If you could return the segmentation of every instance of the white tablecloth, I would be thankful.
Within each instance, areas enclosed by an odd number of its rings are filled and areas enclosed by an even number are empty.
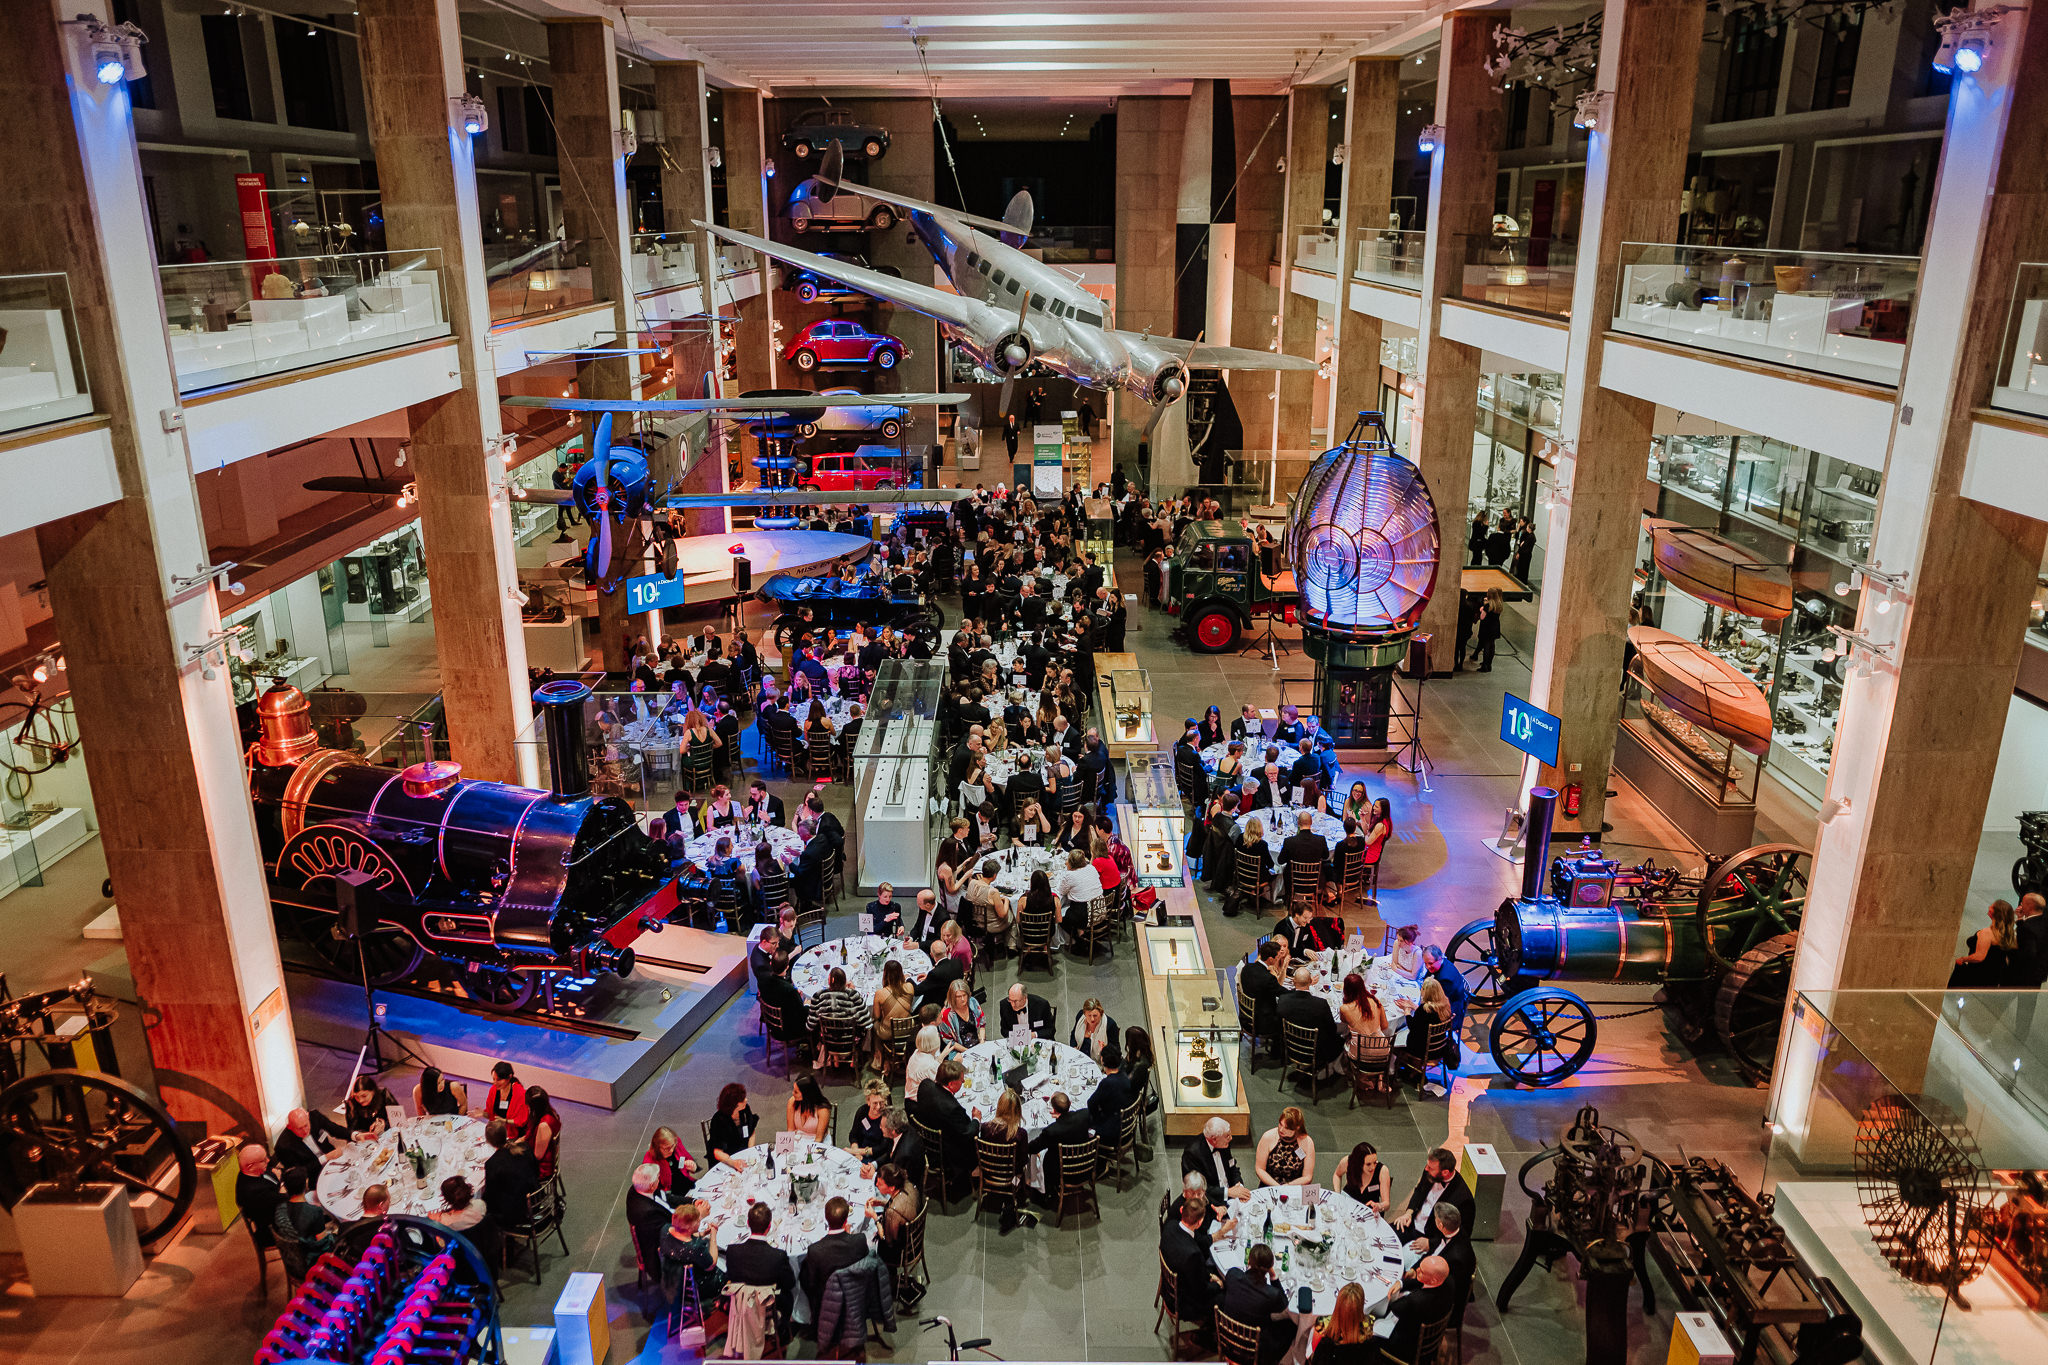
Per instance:
[[[1353,1280],[1362,1286],[1369,1310],[1400,1282],[1401,1240],[1395,1230],[1372,1209],[1345,1196],[1321,1188],[1315,1208],[1304,1208],[1304,1187],[1265,1187],[1252,1190],[1248,1199],[1229,1201],[1226,1212],[1238,1220],[1231,1237],[1215,1241],[1211,1252],[1221,1272],[1243,1267],[1250,1247],[1263,1239],[1264,1222],[1269,1212],[1273,1220],[1273,1248],[1279,1280],[1293,1309],[1298,1288],[1305,1284],[1313,1290],[1313,1314],[1326,1315],[1333,1311],[1337,1290]],[[1327,1240],[1327,1250],[1313,1244]]]
[[[371,1184],[384,1183],[391,1194],[391,1212],[424,1218],[443,1207],[439,1184],[449,1176],[462,1175],[480,1199],[482,1191],[484,1163],[491,1150],[484,1141],[484,1121],[468,1116],[413,1117],[376,1139],[356,1142],[341,1149],[322,1167],[315,1194],[319,1206],[341,1223],[361,1217],[361,1195]],[[416,1145],[430,1158],[424,1181],[415,1176],[413,1164],[400,1154],[401,1145],[407,1152]]]
[[[1065,851],[1045,846],[1019,845],[1013,852],[1007,849],[994,854],[1001,866],[994,883],[996,889],[1014,900],[1022,897],[1029,889],[1031,874],[1038,870],[1046,871],[1049,879],[1066,866]]]
[[[693,1197],[711,1205],[705,1227],[716,1230],[721,1258],[735,1245],[748,1239],[747,1211],[757,1201],[774,1208],[776,1218],[764,1238],[789,1255],[800,1276],[804,1252],[825,1235],[824,1204],[836,1194],[849,1203],[848,1230],[863,1232],[874,1243],[874,1226],[865,1211],[866,1201],[877,1194],[872,1177],[862,1178],[859,1158],[824,1144],[805,1141],[794,1151],[775,1156],[773,1175],[766,1169],[773,1144],[753,1145],[737,1155],[749,1166],[743,1173],[719,1163],[693,1188]],[[796,1208],[791,1207],[792,1179],[816,1176],[816,1188],[799,1194]],[[811,1321],[810,1306],[800,1289],[795,1293],[795,1315],[799,1321]]]
[[[1312,960],[1321,972],[1321,978],[1312,989],[1328,1003],[1334,1018],[1341,1004],[1344,975],[1354,971],[1362,975],[1368,987],[1375,992],[1391,1023],[1397,1025],[1419,1007],[1421,992],[1419,982],[1399,975],[1393,970],[1391,957],[1342,949],[1333,949],[1316,954]]]
[[[988,755],[986,763],[986,770],[990,779],[999,787],[1006,787],[1011,777],[1028,767],[1039,774],[1043,781],[1044,752],[1042,747],[1013,747],[999,753]],[[1035,715],[1038,693],[1027,693],[1028,703]]]
[[[1283,843],[1298,832],[1298,817],[1303,807],[1276,808],[1262,807],[1238,818],[1240,832],[1254,816],[1262,821],[1265,831],[1265,841],[1275,861],[1280,860]],[[1314,814],[1311,829],[1333,847],[1345,837],[1342,820],[1319,811]]]
[[[1243,756],[1244,776],[1256,776],[1263,766],[1265,748],[1272,742],[1263,740],[1255,744],[1246,740]],[[1204,747],[1199,753],[1206,768],[1213,774],[1227,753],[1229,741]],[[1277,764],[1282,775],[1288,775],[1299,758],[1299,751],[1291,746],[1280,743]]]
[[[920,948],[878,935],[852,935],[825,943],[800,955],[792,965],[791,981],[807,1001],[826,988],[831,969],[842,966],[846,973],[848,986],[866,1000],[872,1000],[881,985],[883,964],[891,960],[902,962],[907,978],[914,984],[922,981],[932,968],[931,958]]]
[[[1102,1078],[1102,1071],[1086,1054],[1067,1045],[1039,1039],[1029,1046],[1000,1041],[984,1041],[961,1056],[966,1078],[957,1099],[978,1124],[992,1118],[1003,1086],[1000,1074],[1026,1064],[1025,1055],[1031,1046],[1036,1046],[1040,1061],[1022,1083],[1023,1115],[1026,1128],[1035,1134],[1054,1120],[1049,1098],[1056,1092],[1065,1090],[1075,1109],[1083,1107]],[[999,1002],[991,1008],[989,1027],[997,1027]]]
[[[713,829],[688,841],[685,847],[685,855],[688,861],[701,869],[707,866],[714,856],[718,838],[730,836],[733,842],[732,854],[746,865],[751,865],[758,842],[755,829],[748,827]],[[766,826],[761,831],[767,839],[774,856],[785,865],[793,864],[802,851],[803,841],[792,829],[776,826]]]

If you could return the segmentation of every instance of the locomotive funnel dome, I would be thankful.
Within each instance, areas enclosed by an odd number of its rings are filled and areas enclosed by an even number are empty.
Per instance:
[[[1288,550],[1307,624],[1344,640],[1385,642],[1413,631],[1434,588],[1438,570],[1439,534],[1434,502],[1417,469],[1393,449],[1380,413],[1362,412],[1344,441],[1312,463],[1297,497],[1289,526]]]

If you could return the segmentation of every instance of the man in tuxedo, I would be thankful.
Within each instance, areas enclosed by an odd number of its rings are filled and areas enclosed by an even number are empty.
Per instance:
[[[1461,974],[1454,965],[1450,964],[1441,948],[1432,944],[1424,947],[1424,963],[1428,975],[1436,979],[1444,991],[1452,1010],[1451,1033],[1453,1037],[1461,1036],[1470,1001],[1470,991]]]
[[[952,917],[940,908],[935,892],[928,888],[917,893],[914,913],[905,925],[910,940],[924,947],[937,940],[944,923]]]
[[[975,758],[987,753],[983,725],[989,719],[983,710],[976,720],[969,725],[964,743],[954,754],[949,764],[948,775],[949,787],[956,790],[971,768]],[[969,708],[963,707],[960,713],[964,722]]]
[[[1055,1118],[1030,1142],[1027,1151],[1032,1154],[1044,1153],[1045,1195],[1056,1204],[1060,1170],[1060,1146],[1081,1144],[1095,1131],[1087,1110],[1074,1111],[1069,1097],[1063,1090],[1052,1095],[1050,1103]]]
[[[770,793],[765,782],[758,778],[750,782],[748,798],[745,809],[752,818],[763,824],[781,827],[786,825],[785,807],[783,801]]]
[[[1082,738],[1081,732],[1074,728],[1066,716],[1062,713],[1054,721],[1050,742],[1061,750],[1068,760],[1078,759],[1081,750]]]
[[[1427,1230],[1429,1219],[1438,1203],[1449,1203],[1459,1209],[1463,1226],[1470,1226],[1475,1215],[1475,1206],[1472,1195],[1459,1174],[1457,1157],[1446,1148],[1433,1150],[1426,1160],[1424,1170],[1405,1207],[1395,1212],[1390,1220],[1396,1228]]]
[[[2015,978],[2012,984],[2019,989],[2038,990],[2048,983],[2048,914],[2044,914],[2048,902],[2040,893],[2030,892],[2021,897],[2016,908],[2016,928],[2018,948],[2014,965]]]
[[[1215,1268],[1210,1248],[1215,1236],[1229,1234],[1232,1224],[1227,1219],[1213,1228],[1208,1226],[1209,1206],[1205,1196],[1187,1192],[1179,1202],[1177,1215],[1162,1226],[1159,1248],[1162,1260],[1176,1277],[1180,1318],[1198,1321],[1207,1319],[1221,1293],[1222,1283]]]
[[[1047,601],[1036,594],[1034,581],[1026,581],[1021,586],[1021,593],[1017,606],[1017,617],[1020,628],[1027,631],[1035,631],[1043,625],[1047,617]]]
[[[893,1107],[885,1111],[880,1121],[884,1136],[889,1139],[891,1145],[884,1151],[878,1152],[870,1165],[893,1164],[919,1177],[925,1169],[925,1152],[922,1142],[904,1107]]]
[[[1225,1277],[1216,1310],[1258,1331],[1258,1360],[1261,1365],[1275,1365],[1286,1356],[1298,1332],[1288,1312],[1288,1297],[1275,1278],[1273,1251],[1262,1243],[1251,1246],[1245,1267],[1232,1268]]]
[[[1313,992],[1315,969],[1306,962],[1295,968],[1292,977],[1292,989],[1283,994],[1277,1004],[1277,1011],[1282,1024],[1290,1023],[1311,1028],[1316,1032],[1316,1063],[1319,1073],[1337,1060],[1342,1051],[1342,1039],[1327,1001]]]
[[[999,1037],[1007,1039],[1016,1023],[1021,1017],[1035,1036],[1049,1040],[1055,1040],[1054,1016],[1052,1008],[1043,998],[1030,994],[1021,982],[1011,986],[999,1008]]]
[[[1242,1198],[1248,1196],[1237,1161],[1229,1150],[1233,1135],[1228,1120],[1217,1117],[1209,1120],[1183,1151],[1182,1162],[1183,1178],[1191,1174],[1202,1176],[1218,1203],[1228,1198]]]
[[[1282,844],[1282,858],[1289,877],[1288,892],[1290,896],[1304,891],[1315,892],[1319,887],[1322,869],[1329,856],[1328,840],[1313,831],[1313,812],[1303,809],[1297,815],[1297,832],[1287,838]],[[1296,867],[1304,868],[1304,875],[1311,877],[1315,883],[1305,888],[1292,883]],[[1290,949],[1298,954],[1301,948],[1297,945]]]
[[[1423,1325],[1444,1318],[1457,1304],[1450,1283],[1450,1267],[1442,1256],[1427,1256],[1415,1267],[1413,1288],[1406,1281],[1394,1291],[1387,1312],[1395,1320],[1395,1327],[1386,1342],[1386,1350],[1400,1360],[1415,1360]]]
[[[239,1170],[235,1187],[236,1202],[249,1226],[258,1248],[267,1248],[276,1245],[274,1218],[277,1207],[286,1200],[282,1186],[272,1169],[269,1156],[262,1144],[251,1142],[241,1147],[238,1158]]]
[[[1085,1104],[1094,1130],[1103,1137],[1104,1146],[1114,1146],[1119,1139],[1123,1113],[1135,1095],[1129,1078],[1121,1074],[1122,1053],[1119,1045],[1113,1042],[1102,1047],[1097,1059],[1104,1075]]]
[[[643,1268],[658,1273],[660,1263],[660,1236],[673,1217],[674,1207],[660,1187],[660,1166],[647,1162],[634,1170],[626,1202],[626,1211],[630,1230]]]
[[[859,1263],[871,1253],[866,1236],[847,1230],[849,1204],[843,1197],[833,1196],[825,1205],[826,1234],[808,1248],[798,1280],[812,1308],[814,1324],[817,1310],[822,1303],[825,1286],[834,1272]]]
[[[788,1255],[766,1238],[773,1224],[773,1210],[769,1204],[761,1202],[751,1205],[747,1215],[749,1237],[722,1249],[730,1283],[770,1287],[776,1290],[775,1311],[786,1341],[797,1276]]]
[[[492,1221],[501,1232],[520,1225],[529,1217],[529,1196],[540,1187],[539,1165],[525,1147],[509,1142],[509,1127],[503,1119],[493,1119],[486,1124],[485,1138],[494,1153],[485,1161],[483,1199]]]
[[[1259,1035],[1279,1041],[1281,1036],[1278,1007],[1283,990],[1276,972],[1284,947],[1283,940],[1276,935],[1261,941],[1256,960],[1239,970],[1239,988],[1254,1004],[1253,1027]]]
[[[800,1052],[808,1052],[810,1035],[807,1002],[789,978],[790,960],[787,951],[777,951],[768,971],[757,983],[758,996],[764,1006],[771,1006],[778,1010],[782,1027],[777,1040]]]
[[[1099,734],[1091,731],[1084,737],[1083,750],[1077,765],[1083,784],[1083,799],[1105,808],[1113,795],[1114,777],[1109,753]]]
[[[1449,1285],[1454,1303],[1463,1303],[1476,1269],[1476,1253],[1464,1228],[1464,1217],[1457,1205],[1440,1200],[1432,1213],[1429,1236],[1410,1243],[1411,1248],[1422,1251],[1425,1256],[1441,1257],[1449,1268]],[[1404,1279],[1418,1284],[1416,1273],[1412,1271]]]
[[[1255,775],[1254,809],[1282,808],[1291,804],[1295,790],[1287,774],[1280,771],[1277,761],[1269,760],[1260,767]]]
[[[822,906],[824,899],[824,878],[834,852],[832,841],[821,827],[815,831],[803,847],[796,862],[790,869],[791,883],[802,904],[809,906]]]
[[[335,1151],[349,1141],[348,1134],[343,1126],[323,1113],[315,1115],[303,1107],[290,1111],[285,1129],[278,1137],[274,1150],[274,1160],[281,1166],[296,1166],[306,1171],[310,1182],[317,1183],[320,1166]]]
[[[957,1058],[950,1058],[941,1064],[937,1074],[920,1084],[917,1097],[919,1119],[924,1124],[939,1131],[943,1138],[942,1154],[948,1189],[963,1187],[976,1164],[978,1125],[956,1098],[964,1083],[964,1068]]]
[[[964,978],[965,966],[957,956],[948,953],[938,957],[929,973],[919,987],[915,999],[915,1007],[920,1009],[927,1004],[934,1004],[943,1009],[947,1000],[947,995],[951,984]]]

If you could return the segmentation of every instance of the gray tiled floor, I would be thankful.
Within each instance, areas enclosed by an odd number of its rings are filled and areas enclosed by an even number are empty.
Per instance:
[[[1467,1139],[1495,1142],[1513,1168],[1552,1141],[1579,1105],[1592,1104],[1655,1151],[1720,1154],[1754,1177],[1763,1099],[1718,1058],[1694,1059],[1658,1011],[1606,1023],[1597,1060],[1574,1084],[1542,1093],[1503,1088],[1492,1073],[1477,1026],[1467,1038],[1468,1067],[1448,1101],[1402,1101],[1390,1110],[1349,1110],[1334,1087],[1309,1114],[1321,1177],[1359,1139],[1375,1142],[1405,1184],[1432,1146]],[[1163,1359],[1152,1310],[1158,1200],[1179,1170],[1167,1149],[1126,1190],[1104,1187],[1100,1214],[1003,1235],[963,1207],[930,1220],[931,1290],[922,1311],[950,1316],[961,1337],[992,1336],[996,1353],[1012,1358],[1122,1360]],[[552,1246],[539,1286],[508,1274],[504,1318],[511,1325],[545,1321],[569,1270],[604,1272],[613,1301],[614,1359],[664,1354],[635,1298],[633,1258],[622,1215],[626,1177],[655,1124],[677,1126],[693,1151],[719,1085],[742,1079],[772,1130],[789,1081],[765,1063],[750,996],[742,995],[616,1114],[566,1105],[567,1256]],[[1494,671],[1429,684],[1425,725],[1435,773],[1427,793],[1404,771],[1346,770],[1392,798],[1399,835],[1386,860],[1381,911],[1388,923],[1417,922],[1438,943],[1514,891],[1515,870],[1484,847],[1514,796],[1515,769],[1496,737],[1501,691],[1528,684],[1523,660],[1503,653]],[[0,1304],[0,1354],[37,1364],[86,1358],[115,1365],[247,1360],[282,1299],[275,1279],[267,1302],[256,1294],[249,1244],[238,1233],[222,1239],[191,1236],[156,1262],[137,1290],[117,1306],[33,1300],[19,1282]],[[1466,1360],[1558,1365],[1584,1358],[1576,1283],[1567,1264],[1530,1278],[1504,1322],[1489,1300],[1519,1250],[1526,1200],[1512,1189],[1499,1241],[1481,1247],[1481,1300],[1465,1333]],[[1278,700],[1276,676],[1263,659],[1198,657],[1166,639],[1170,618],[1141,610],[1129,643],[1150,670],[1160,719]],[[1063,1023],[1093,994],[1124,1024],[1144,1020],[1128,949],[1112,960],[1027,973],[1026,981],[1058,1006]],[[1615,842],[1670,853],[1683,851],[1655,815],[1625,794],[1614,809]],[[333,1103],[352,1059],[309,1047],[303,1053],[308,1093]],[[1247,953],[1262,920],[1222,917],[1204,894],[1209,935],[1220,957]],[[1270,1126],[1287,1097],[1272,1066],[1247,1080],[1256,1132]],[[922,1361],[942,1353],[942,1343],[907,1324],[877,1356]],[[1632,1317],[1632,1360],[1662,1359],[1669,1320]],[[1614,989],[1604,1011],[1639,1009],[1649,991]],[[59,930],[36,949],[60,963],[76,953]],[[1530,618],[1513,618],[1508,638],[1527,653]],[[1306,677],[1300,655],[1282,658],[1279,677]],[[847,791],[835,785],[827,797],[846,818]],[[827,1090],[845,1105],[854,1095],[842,1079]]]

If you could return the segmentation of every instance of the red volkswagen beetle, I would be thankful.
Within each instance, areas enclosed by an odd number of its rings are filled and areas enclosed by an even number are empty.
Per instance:
[[[885,371],[892,370],[910,351],[892,335],[872,333],[856,322],[844,319],[821,319],[804,328],[784,349],[782,358],[794,364],[799,371],[810,372],[821,366],[871,366]]]

